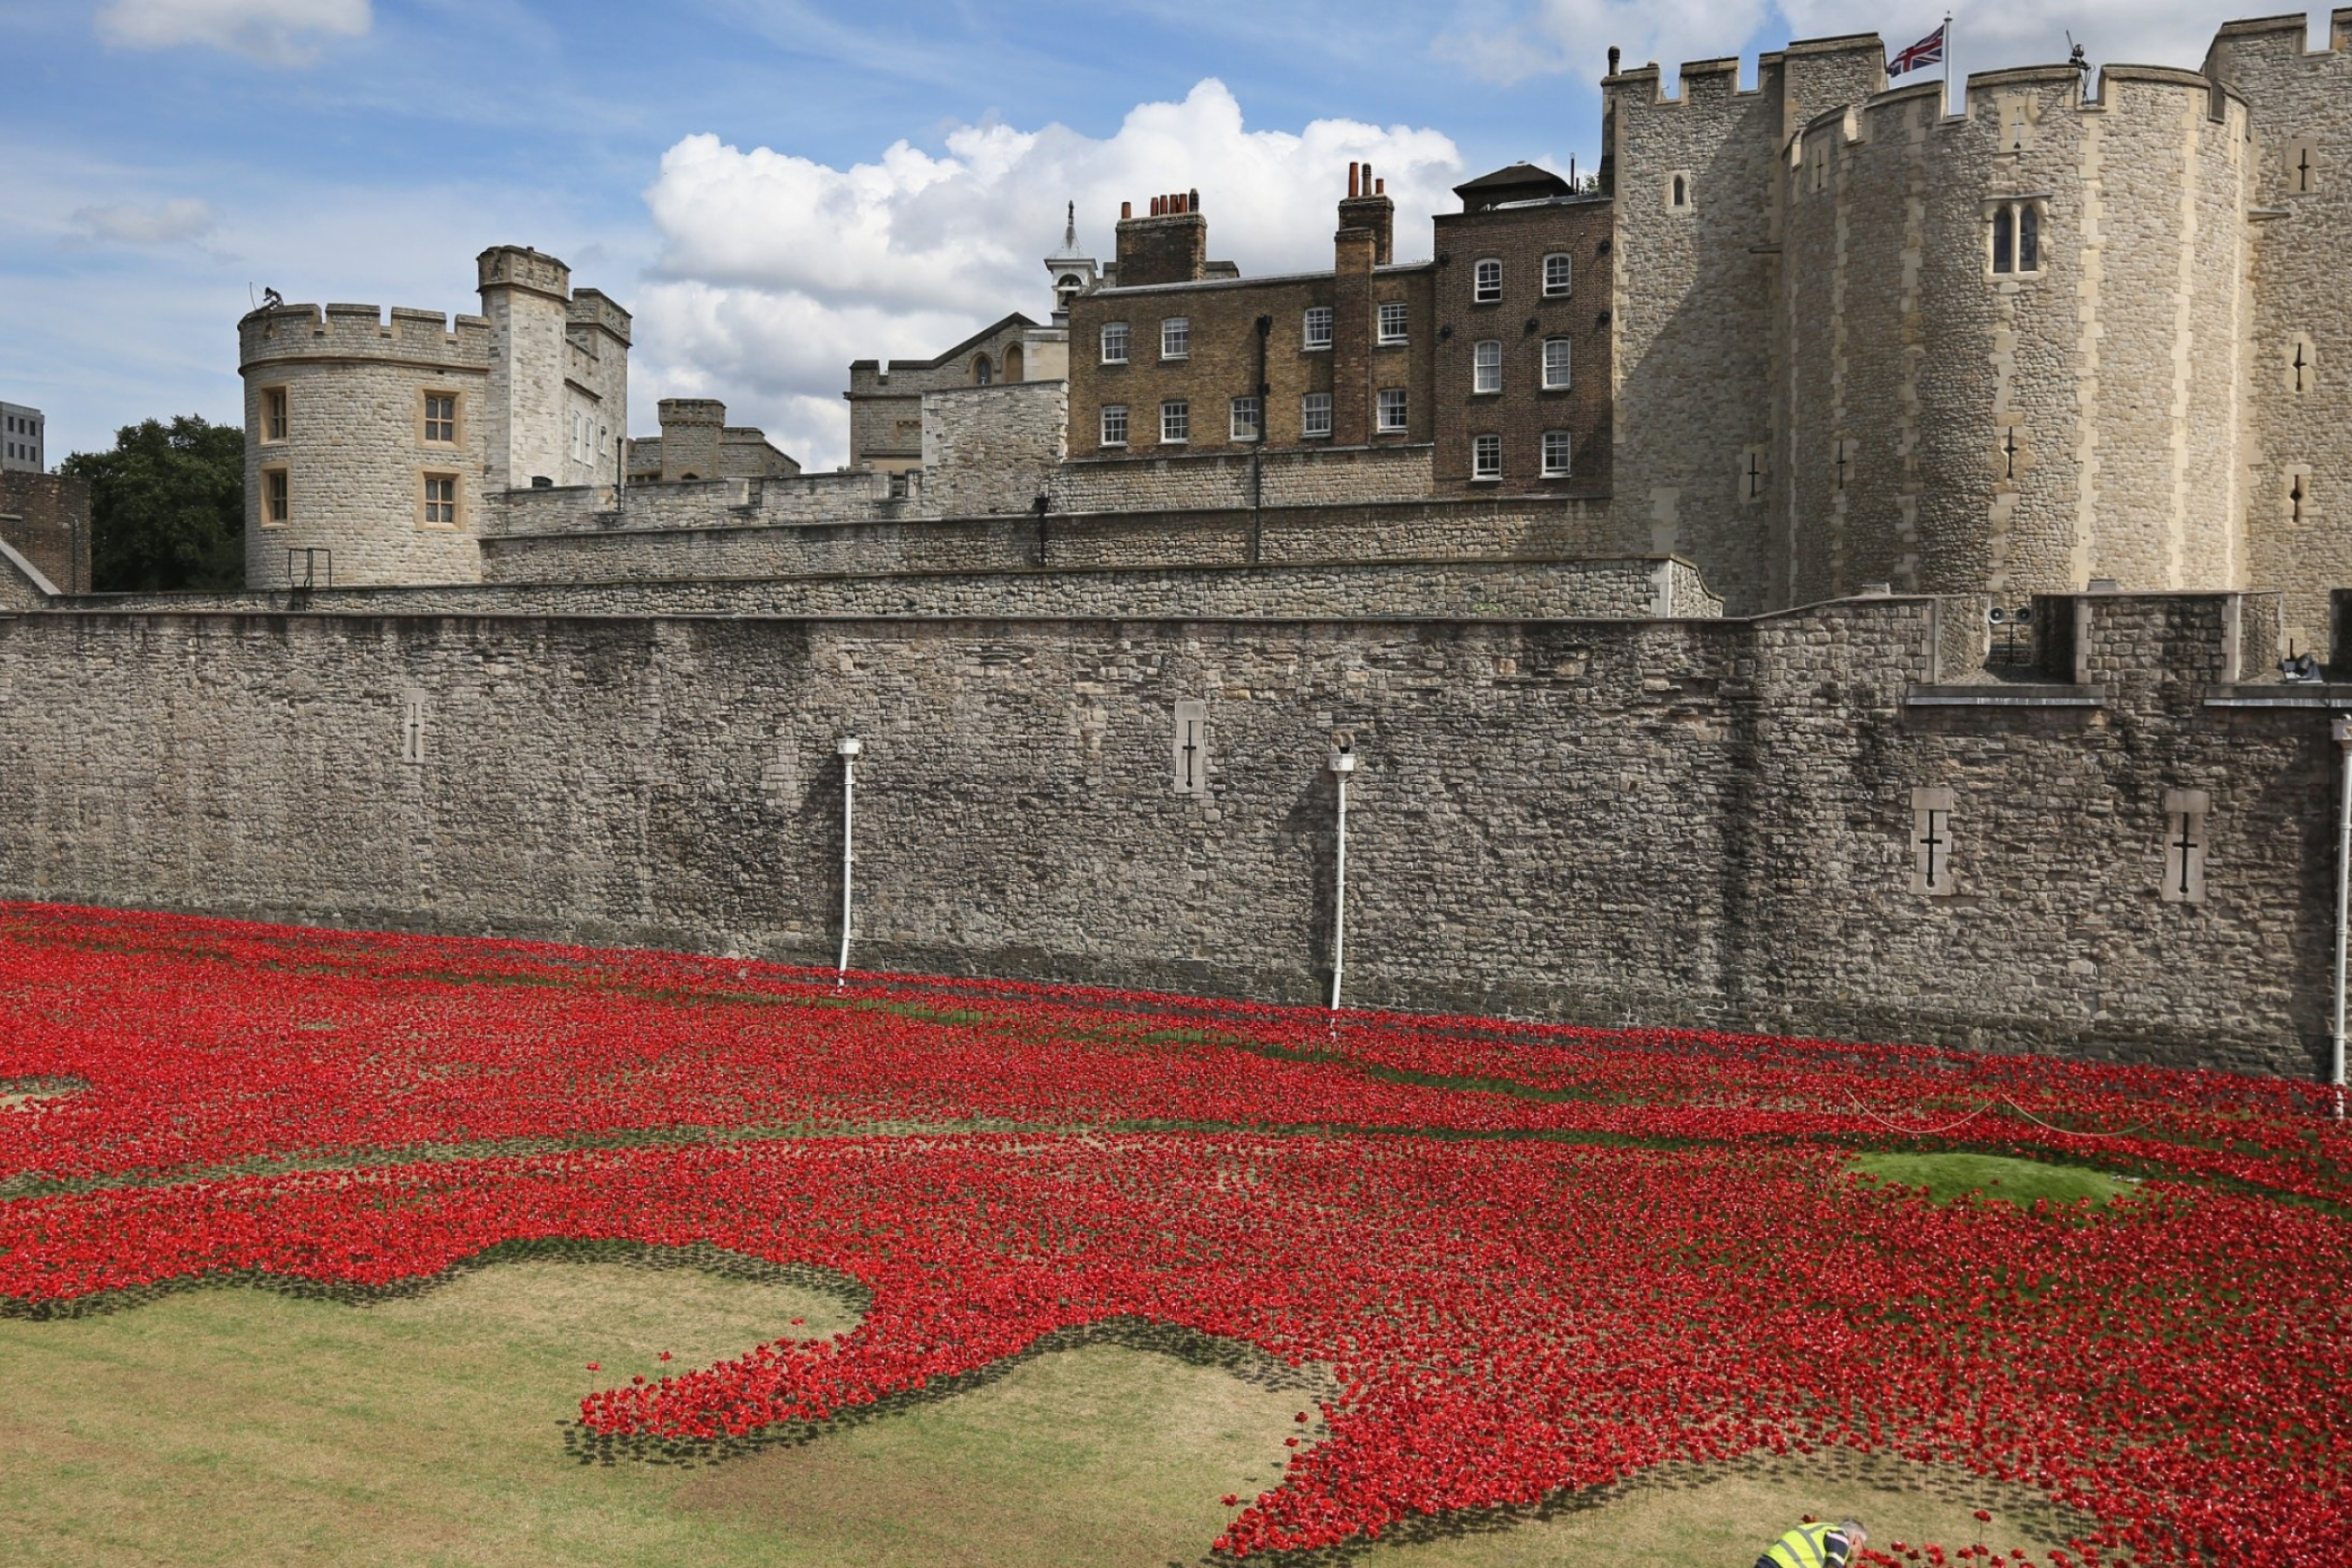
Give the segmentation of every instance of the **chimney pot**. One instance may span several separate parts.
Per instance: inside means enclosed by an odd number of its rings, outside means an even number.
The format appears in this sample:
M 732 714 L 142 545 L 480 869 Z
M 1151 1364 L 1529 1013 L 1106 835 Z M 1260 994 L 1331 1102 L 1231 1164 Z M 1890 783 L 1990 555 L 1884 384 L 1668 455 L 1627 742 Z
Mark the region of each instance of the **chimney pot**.
M 1352 160 L 1349 164 L 1348 197 L 1354 200 L 1359 195 L 1359 174 L 1360 164 Z
M 1189 191 L 1187 211 L 1196 213 L 1200 210 L 1200 195 L 1196 187 Z
M 1608 68 L 1609 74 L 1613 75 L 1618 74 L 1621 61 L 1621 49 L 1616 46 L 1611 46 L 1607 51 Z
M 1121 221 L 1131 219 L 1132 216 L 1132 201 L 1122 201 L 1120 214 Z
M 1384 195 L 1385 189 L 1385 181 L 1383 177 L 1376 181 L 1375 195 Z

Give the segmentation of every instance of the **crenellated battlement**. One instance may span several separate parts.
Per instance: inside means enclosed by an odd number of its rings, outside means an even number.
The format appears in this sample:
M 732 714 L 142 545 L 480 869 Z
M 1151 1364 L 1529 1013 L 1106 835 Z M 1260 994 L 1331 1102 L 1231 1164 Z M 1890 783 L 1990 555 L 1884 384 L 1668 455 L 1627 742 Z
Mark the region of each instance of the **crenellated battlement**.
M 569 305 L 568 320 L 572 325 L 591 327 L 605 332 L 625 346 L 631 342 L 632 314 L 601 290 L 583 287 L 574 291 Z
M 268 307 L 247 313 L 238 323 L 241 367 L 293 360 L 392 359 L 487 368 L 493 350 L 490 322 L 480 315 L 460 314 L 453 319 L 436 310 L 401 307 L 385 310 L 374 304 L 336 302 L 322 307 L 306 302 Z
M 2203 66 L 2207 73 L 2230 78 L 2245 66 L 2274 70 L 2291 65 L 2334 70 L 2352 68 L 2352 8 L 2338 8 L 2332 13 L 2326 45 L 2316 50 L 2309 48 L 2307 18 L 2297 13 L 2226 22 L 2217 31 Z

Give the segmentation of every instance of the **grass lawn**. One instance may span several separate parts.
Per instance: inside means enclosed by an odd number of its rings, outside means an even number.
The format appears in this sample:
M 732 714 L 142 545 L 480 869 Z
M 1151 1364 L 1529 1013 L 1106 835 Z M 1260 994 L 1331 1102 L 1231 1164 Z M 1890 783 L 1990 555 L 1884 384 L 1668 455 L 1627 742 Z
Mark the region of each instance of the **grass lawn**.
M 1968 1152 L 1874 1152 L 1855 1157 L 1850 1167 L 1865 1179 L 1925 1189 L 1932 1201 L 1947 1205 L 1967 1194 L 2027 1206 L 2042 1199 L 2066 1205 L 2085 1198 L 2101 1206 L 2132 1194 L 2135 1184 L 2092 1168 Z
M 471 1269 L 422 1293 L 357 1305 L 232 1286 L 188 1290 L 121 1310 L 53 1321 L 0 1320 L 0 1361 L 9 1415 L 0 1426 L 0 1521 L 14 1563 L 30 1564 L 880 1564 L 1192 1563 L 1228 1516 L 1222 1494 L 1251 1495 L 1277 1482 L 1311 1388 L 1120 1342 L 1049 1351 L 956 1393 L 711 1466 L 583 1461 L 564 1441 L 582 1391 L 634 1374 L 702 1364 L 782 1334 L 831 1335 L 857 1318 L 841 1294 L 787 1280 L 725 1278 L 696 1268 L 530 1259 Z M 1321 1557 L 1373 1568 L 1503 1568 L 1587 1561 L 1633 1561 L 1681 1568 L 1753 1560 L 1757 1521 L 1858 1512 L 1878 1536 L 2040 1547 L 2067 1533 L 2032 1493 L 1890 1458 L 1841 1454 L 1664 1471 L 1553 1510 L 1453 1518 L 1397 1541 Z

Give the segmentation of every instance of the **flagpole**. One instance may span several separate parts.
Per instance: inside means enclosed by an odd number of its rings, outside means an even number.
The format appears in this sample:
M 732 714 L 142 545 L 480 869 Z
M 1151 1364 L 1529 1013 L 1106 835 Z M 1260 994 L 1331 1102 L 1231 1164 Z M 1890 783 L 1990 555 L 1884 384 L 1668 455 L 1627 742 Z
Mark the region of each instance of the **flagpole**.
M 1942 109 L 1944 117 L 1948 117 L 1952 111 L 1949 95 L 1949 87 L 1951 76 L 1952 39 L 1952 13 L 1948 11 L 1944 20 L 1943 79 Z

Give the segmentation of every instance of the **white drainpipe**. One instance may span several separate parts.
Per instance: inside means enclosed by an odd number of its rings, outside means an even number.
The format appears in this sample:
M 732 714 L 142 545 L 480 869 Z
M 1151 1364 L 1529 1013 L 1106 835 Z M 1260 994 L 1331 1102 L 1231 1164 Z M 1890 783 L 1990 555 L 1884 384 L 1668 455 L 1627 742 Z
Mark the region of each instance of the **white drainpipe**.
M 2336 717 L 2332 722 L 2332 735 L 2343 755 L 2343 775 L 2339 810 L 2335 970 L 2335 993 L 2330 1081 L 2333 1090 L 2333 1115 L 2339 1120 L 2344 1116 L 2347 1065 L 2346 1035 L 2347 936 L 2352 931 L 2352 717 Z
M 1344 746 L 1331 753 L 1328 764 L 1337 782 L 1337 816 L 1333 949 L 1333 963 L 1329 1010 L 1336 1015 L 1340 1005 L 1343 975 L 1346 925 L 1347 795 L 1348 780 L 1355 766 L 1356 757 Z
M 845 984 L 850 950 L 852 925 L 854 859 L 854 816 L 855 760 L 863 748 L 859 738 L 844 736 L 836 741 L 836 750 L 844 763 L 844 816 L 843 819 L 841 941 L 837 967 L 836 988 Z

